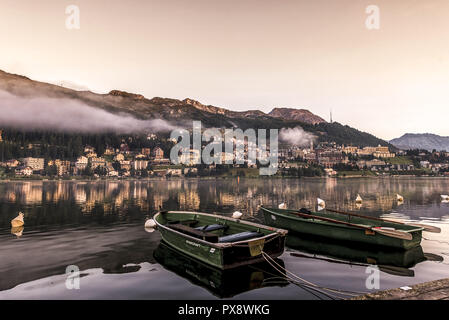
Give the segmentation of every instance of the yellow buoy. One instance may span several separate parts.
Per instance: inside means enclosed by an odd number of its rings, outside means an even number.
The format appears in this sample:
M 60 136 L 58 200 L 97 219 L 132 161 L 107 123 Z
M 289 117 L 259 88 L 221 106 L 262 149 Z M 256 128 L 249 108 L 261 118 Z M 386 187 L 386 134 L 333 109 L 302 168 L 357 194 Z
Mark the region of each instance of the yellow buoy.
M 397 201 L 401 202 L 404 201 L 404 200 L 403 196 L 402 196 L 398 194 L 396 195 Z
M 11 220 L 11 225 L 14 229 L 14 227 L 19 227 L 24 225 L 24 214 L 21 212 L 19 212 L 18 216 L 15 218 Z
M 17 227 L 12 227 L 11 230 L 11 234 L 13 234 L 17 236 L 17 238 L 21 237 L 23 234 L 24 226 L 21 226 Z

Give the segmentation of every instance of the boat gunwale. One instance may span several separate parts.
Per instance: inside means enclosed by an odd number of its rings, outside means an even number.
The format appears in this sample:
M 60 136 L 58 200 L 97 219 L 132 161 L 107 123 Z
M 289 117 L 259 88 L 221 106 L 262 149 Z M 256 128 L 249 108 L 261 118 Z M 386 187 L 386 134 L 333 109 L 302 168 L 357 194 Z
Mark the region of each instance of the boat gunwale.
M 288 232 L 287 230 L 263 225 L 243 220 L 236 219 L 223 216 L 199 212 L 185 211 L 159 211 L 153 216 L 153 220 L 154 220 L 157 226 L 186 238 L 218 249 L 222 249 L 232 247 L 235 245 L 239 245 L 248 243 L 252 241 L 271 238 L 274 239 L 280 236 L 286 236 Z M 264 230 L 273 231 L 273 232 L 265 236 L 251 239 L 234 242 L 216 243 L 209 242 L 186 234 L 173 229 L 169 227 L 158 222 L 156 218 L 162 213 L 166 213 L 199 214 L 205 216 L 214 217 L 226 220 L 237 223 L 241 223 L 264 229 Z
M 276 208 L 267 208 L 261 205 L 261 209 L 274 215 L 289 219 L 293 219 L 293 220 L 302 222 L 311 223 L 317 223 L 325 226 L 329 226 L 338 227 L 346 229 L 360 230 L 361 228 L 354 226 L 350 226 L 341 224 L 333 223 L 317 219 L 316 219 L 311 218 L 315 221 L 311 221 L 307 219 L 293 215 L 286 214 L 279 212 L 278 212 L 271 210 Z M 410 233 L 416 232 L 425 230 L 421 227 L 416 227 L 412 229 L 398 229 L 403 232 Z M 387 221 L 389 222 L 387 223 L 395 223 L 393 222 Z M 364 227 L 364 225 L 358 224 L 359 225 Z M 402 224 L 398 224 L 396 225 L 400 225 Z

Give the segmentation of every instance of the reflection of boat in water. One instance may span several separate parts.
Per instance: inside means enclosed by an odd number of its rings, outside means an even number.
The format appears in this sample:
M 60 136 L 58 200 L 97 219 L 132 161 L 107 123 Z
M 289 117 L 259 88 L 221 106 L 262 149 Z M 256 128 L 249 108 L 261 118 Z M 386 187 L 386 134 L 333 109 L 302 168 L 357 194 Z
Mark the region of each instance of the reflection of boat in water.
M 187 255 L 171 247 L 163 241 L 162 241 L 154 252 L 154 259 L 165 268 L 188 280 L 194 284 L 203 287 L 216 296 L 223 298 L 231 297 L 244 292 L 267 286 L 273 286 L 273 282 L 267 282 L 268 279 L 276 277 L 277 281 L 276 286 L 283 286 L 289 284 L 286 279 L 279 278 L 279 274 L 268 264 L 262 263 L 239 267 L 228 270 L 220 270 Z M 283 261 L 279 259 L 275 261 L 283 266 Z
M 331 262 L 348 264 L 353 265 L 377 265 L 380 270 L 390 274 L 402 276 L 414 276 L 414 271 L 409 269 L 421 262 L 428 260 L 438 260 L 442 257 L 432 254 L 424 254 L 421 245 L 407 250 L 397 250 L 386 248 L 371 248 L 367 250 L 366 246 L 340 241 L 334 241 L 330 242 L 324 238 L 289 233 L 286 240 L 286 246 L 300 251 L 309 255 L 297 253 L 291 253 L 292 256 L 319 259 Z M 315 255 L 324 256 L 322 257 L 316 257 Z
M 16 235 L 18 239 L 19 238 L 23 235 L 24 226 L 22 225 L 23 226 L 12 227 L 11 230 L 11 234 Z

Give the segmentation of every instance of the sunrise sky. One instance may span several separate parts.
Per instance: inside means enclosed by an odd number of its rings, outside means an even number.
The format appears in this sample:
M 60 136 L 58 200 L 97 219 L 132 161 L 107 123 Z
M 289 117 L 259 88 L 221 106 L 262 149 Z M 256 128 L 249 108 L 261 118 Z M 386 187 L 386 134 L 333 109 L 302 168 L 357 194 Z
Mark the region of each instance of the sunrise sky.
M 149 98 L 156 96 L 182 99 L 189 97 L 204 103 L 236 110 L 259 109 L 268 113 L 273 107 L 306 108 L 327 120 L 331 108 L 334 120 L 374 134 L 382 139 L 392 139 L 408 132 L 414 133 L 429 132 L 449 136 L 449 0 L 307 0 L 99 0 L 1 0 L 0 5 L 0 70 L 22 74 L 36 80 L 59 83 L 100 92 L 118 89 L 142 94 Z M 368 5 L 377 5 L 380 10 L 380 30 L 368 30 L 364 24 L 368 14 L 364 12 Z M 68 30 L 65 25 L 67 5 L 77 5 L 80 10 L 80 30 Z

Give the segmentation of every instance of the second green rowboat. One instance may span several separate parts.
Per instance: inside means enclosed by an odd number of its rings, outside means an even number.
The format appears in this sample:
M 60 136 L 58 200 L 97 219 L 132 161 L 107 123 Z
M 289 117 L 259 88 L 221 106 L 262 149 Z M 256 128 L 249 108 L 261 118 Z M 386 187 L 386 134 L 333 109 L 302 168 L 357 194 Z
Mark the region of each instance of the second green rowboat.
M 359 217 L 350 217 L 324 210 L 319 212 L 310 212 L 306 214 L 307 210 L 294 210 L 270 208 L 261 207 L 266 224 L 285 229 L 298 233 L 318 236 L 345 241 L 352 241 L 381 246 L 405 249 L 409 249 L 417 246 L 421 243 L 422 232 L 423 228 L 405 225 L 392 222 L 375 221 Z M 387 234 L 403 234 L 405 239 L 400 239 L 396 237 Z

